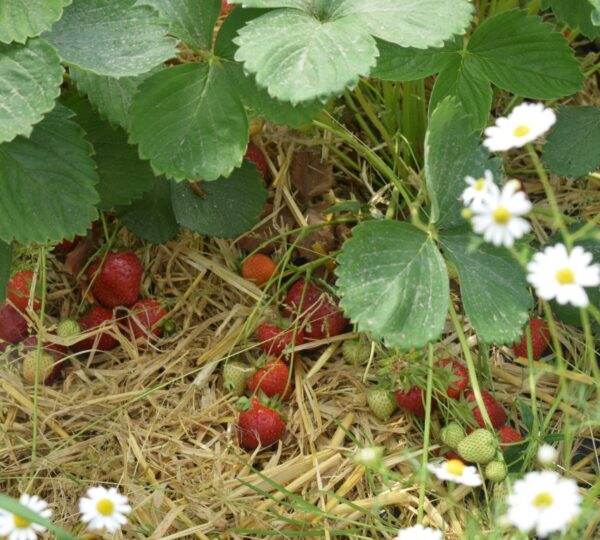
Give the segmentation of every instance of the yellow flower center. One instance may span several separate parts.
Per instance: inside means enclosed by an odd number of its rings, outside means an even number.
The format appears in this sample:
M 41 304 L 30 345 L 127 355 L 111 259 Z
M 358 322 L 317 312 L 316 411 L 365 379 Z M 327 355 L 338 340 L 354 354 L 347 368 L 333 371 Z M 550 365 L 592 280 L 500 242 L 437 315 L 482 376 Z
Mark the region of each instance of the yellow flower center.
M 470 220 L 473 216 L 473 211 L 469 208 L 463 208 L 461 211 L 461 217 L 466 220 Z
M 462 476 L 465 466 L 463 462 L 457 459 L 451 459 L 446 462 L 445 468 L 448 473 L 455 476 Z
M 475 190 L 480 192 L 484 189 L 486 184 L 486 180 L 484 178 L 480 178 L 478 179 L 477 179 L 473 186 Z
M 27 520 L 15 514 L 13 517 L 14 524 L 16 528 L 20 529 L 24 529 L 29 527 L 31 523 Z
M 502 225 L 507 224 L 511 217 L 511 213 L 504 207 L 498 207 L 493 213 L 493 218 L 496 223 Z
M 513 133 L 515 137 L 523 137 L 529 134 L 530 130 L 529 126 L 524 125 L 520 125 L 515 128 Z
M 102 499 L 97 502 L 96 508 L 99 513 L 104 516 L 109 516 L 113 514 L 115 508 L 114 504 L 111 500 L 107 499 Z
M 572 269 L 568 268 L 564 268 L 559 270 L 556 274 L 556 278 L 558 282 L 562 285 L 572 284 L 575 283 L 575 275 Z
M 543 492 L 536 495 L 534 499 L 533 504 L 536 508 L 542 509 L 547 508 L 553 504 L 553 498 L 551 494 L 547 492 Z

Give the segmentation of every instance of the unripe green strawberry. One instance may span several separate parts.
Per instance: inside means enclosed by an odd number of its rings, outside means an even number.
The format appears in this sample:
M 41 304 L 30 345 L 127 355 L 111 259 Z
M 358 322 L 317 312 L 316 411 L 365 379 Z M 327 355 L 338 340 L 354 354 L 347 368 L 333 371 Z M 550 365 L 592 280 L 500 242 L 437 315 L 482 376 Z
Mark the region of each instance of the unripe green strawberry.
M 58 325 L 56 330 L 56 334 L 60 337 L 65 338 L 71 337 L 77 335 L 81 333 L 81 328 L 78 322 L 74 320 L 70 319 L 66 319 L 61 321 Z
M 371 346 L 367 341 L 360 339 L 353 340 L 348 340 L 343 342 L 342 351 L 343 357 L 345 361 L 353 365 L 358 366 L 366 363 L 369 359 L 371 352 Z
M 254 372 L 253 368 L 240 362 L 235 361 L 224 364 L 223 372 L 224 388 L 235 395 L 241 396 L 246 391 L 247 380 Z
M 485 471 L 485 478 L 493 482 L 499 483 L 503 481 L 506 477 L 508 473 L 507 467 L 504 461 L 494 460 L 486 464 Z
M 397 406 L 391 392 L 383 388 L 373 388 L 367 392 L 367 402 L 372 412 L 381 420 L 387 420 L 396 410 Z
M 451 422 L 441 430 L 440 437 L 442 442 L 447 446 L 453 449 L 457 449 L 458 445 L 466 436 L 464 429 L 456 422 Z
M 496 454 L 496 446 L 495 448 L 496 439 L 492 433 L 484 429 L 477 429 L 460 441 L 457 447 L 458 454 L 465 460 L 473 463 L 486 464 L 493 460 Z

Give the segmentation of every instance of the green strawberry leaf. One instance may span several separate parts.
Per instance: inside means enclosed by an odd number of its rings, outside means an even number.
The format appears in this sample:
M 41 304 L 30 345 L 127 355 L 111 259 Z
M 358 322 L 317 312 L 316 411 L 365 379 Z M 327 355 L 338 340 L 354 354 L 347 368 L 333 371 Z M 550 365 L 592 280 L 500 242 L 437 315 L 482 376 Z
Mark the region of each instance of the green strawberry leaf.
M 213 31 L 221 9 L 221 0 L 142 0 L 137 3 L 153 6 L 159 12 L 161 16 L 169 22 L 169 34 L 181 40 L 191 47 L 198 49 L 211 49 Z
M 552 172 L 558 175 L 572 177 L 581 177 L 596 169 L 600 164 L 600 109 L 592 107 L 575 107 L 561 106 L 557 112 L 557 121 L 547 139 L 547 143 L 544 147 L 544 155 L 543 159 Z
M 265 12 L 260 9 L 249 9 L 237 7 L 224 19 L 215 41 L 214 50 L 215 55 L 224 59 L 233 60 L 238 47 L 235 45 L 234 40 L 237 36 L 240 29 L 244 27 L 249 21 L 258 17 Z
M 84 131 L 72 120 L 73 112 L 58 104 L 34 129 L 30 138 L 19 137 L 8 143 L 0 145 L 0 239 L 7 242 L 15 240 L 23 244 L 48 242 L 71 238 L 76 234 L 85 235 L 90 224 L 97 216 L 98 195 L 94 187 L 98 180 L 92 156 L 93 148 L 84 138 Z
M 396 44 L 381 40 L 377 40 L 379 55 L 375 68 L 371 70 L 370 76 L 384 80 L 410 81 L 424 78 L 441 71 L 456 54 L 459 49 L 458 43 L 454 41 L 442 48 L 435 48 L 419 49 L 412 47 L 403 47 Z
M 100 181 L 96 188 L 100 196 L 99 209 L 110 209 L 116 206 L 129 204 L 132 200 L 140 198 L 143 193 L 152 189 L 155 176 L 149 163 L 139 159 L 136 147 L 127 143 L 127 135 L 121 128 L 112 126 L 94 111 L 88 101 L 77 95 L 64 104 L 76 113 L 75 121 L 86 131 L 86 137 L 92 144 L 94 148 L 94 156 Z
M 591 3 L 593 8 L 592 11 L 591 17 L 593 25 L 598 26 L 600 26 L 600 0 L 589 0 Z
M 155 244 L 163 243 L 175 238 L 179 232 L 179 226 L 176 220 L 171 203 L 170 183 L 165 177 L 155 177 L 151 190 L 143 194 L 140 199 L 132 202 L 129 206 L 117 208 L 118 215 L 127 228 L 142 239 Z
M 53 26 L 52 31 L 44 35 L 49 42 L 55 46 L 62 60 L 66 63 L 97 74 L 115 77 L 134 76 L 148 71 L 154 67 L 175 56 L 175 40 L 165 36 L 167 29 L 166 25 L 155 10 L 149 6 L 137 5 L 135 0 L 76 0 L 65 10 L 62 18 Z
M 64 7 L 68 6 L 74 0 L 4 0 L 0 6 L 0 42 L 9 43 L 15 41 L 24 44 L 28 38 L 38 36 L 43 32 L 50 29 L 53 24 L 61 18 Z
M 480 242 L 480 238 L 472 234 L 465 228 L 460 227 L 442 233 L 440 239 L 444 253 L 457 269 L 460 282 L 461 297 L 465 311 L 480 340 L 485 343 L 511 344 L 521 336 L 522 328 L 529 318 L 528 310 L 534 305 L 528 288 L 524 271 L 508 250 Z
M 19 501 L 0 493 L 0 508 L 5 510 L 10 513 L 18 515 L 30 522 L 38 524 L 44 527 L 55 536 L 57 540 L 78 540 L 78 538 L 67 531 L 57 526 L 49 520 L 44 518 L 37 513 L 33 511 L 28 507 L 19 503 Z
M 6 286 L 11 274 L 12 260 L 12 244 L 8 244 L 4 242 L 0 241 L 0 304 L 6 299 Z
M 353 17 L 347 17 L 336 20 L 323 21 L 309 14 L 293 9 L 282 9 L 269 12 L 248 22 L 234 41 L 239 47 L 234 58 L 244 63 L 244 68 L 255 75 L 259 85 L 267 88 L 272 97 L 295 104 L 338 93 L 347 86 L 357 82 L 359 75 L 368 73 L 375 63 L 377 52 L 375 41 Z
M 141 84 L 131 107 L 131 141 L 139 144 L 140 156 L 150 160 L 155 170 L 177 180 L 192 179 L 215 180 L 222 176 L 228 176 L 234 168 L 240 165 L 248 143 L 248 122 L 244 108 L 237 94 L 237 89 L 230 86 L 230 80 L 223 66 L 218 63 L 192 63 L 168 68 L 151 76 Z
M 600 0 L 542 0 L 542 7 L 545 9 L 551 8 L 557 18 L 567 23 L 571 28 L 580 30 L 587 38 L 593 38 L 600 35 L 600 28 L 593 23 L 592 16 L 594 9 L 592 2 Z
M 501 174 L 501 162 L 497 158 L 490 160 L 488 151 L 481 145 L 478 132 L 472 130 L 470 118 L 453 98 L 446 98 L 435 110 L 431 116 L 425 142 L 425 175 L 428 192 L 432 202 L 431 221 L 441 227 L 448 227 L 463 223 L 461 212 L 463 207 L 460 197 L 466 186 L 465 176 L 481 177 L 486 169 L 491 170 L 495 178 L 499 178 Z
M 338 0 L 331 2 L 318 1 L 272 2 L 252 1 L 243 5 L 250 7 L 288 7 L 271 11 L 250 21 L 240 30 L 234 42 L 240 46 L 234 58 L 244 63 L 245 69 L 255 75 L 259 85 L 267 88 L 271 96 L 294 104 L 340 93 L 347 86 L 355 84 L 360 75 L 366 75 L 376 62 L 378 52 L 374 37 L 406 47 L 426 48 L 432 46 L 442 46 L 444 41 L 463 31 L 469 24 L 473 7 L 465 0 L 411 0 L 400 3 L 394 0 Z
M 407 223 L 392 221 L 371 221 L 360 224 L 353 229 L 353 235 L 344 245 L 341 253 L 338 257 L 337 284 L 345 314 L 358 324 L 359 331 L 368 332 L 375 338 L 384 338 L 386 345 L 405 349 L 422 346 L 440 336 L 447 315 L 449 296 L 448 278 L 444 262 L 432 238 L 422 231 Z
M 0 143 L 13 140 L 17 135 L 29 136 L 32 131 L 32 126 L 42 120 L 44 114 L 52 109 L 59 94 L 63 71 L 57 54 L 49 44 L 40 38 L 30 39 L 27 45 L 13 44 L 8 45 L 0 43 Z
M 294 106 L 289 102 L 283 102 L 269 96 L 267 91 L 258 87 L 253 76 L 244 74 L 242 64 L 231 62 L 223 62 L 223 66 L 230 79 L 230 85 L 236 89 L 245 106 L 253 111 L 256 116 L 261 116 L 271 123 L 279 125 L 286 125 L 290 127 L 298 127 L 309 124 L 317 116 L 324 106 L 320 101 L 305 102 Z
M 580 66 L 566 40 L 560 33 L 554 31 L 553 25 L 543 22 L 541 17 L 527 15 L 527 11 L 511 10 L 493 16 L 478 27 L 468 43 L 468 54 L 475 57 L 481 72 L 498 87 L 525 97 L 537 99 L 556 99 L 574 93 L 581 89 L 584 81 Z
M 372 36 L 406 47 L 426 48 L 431 47 L 440 47 L 454 35 L 464 33 L 471 20 L 473 8 L 471 3 L 466 0 L 407 0 L 400 2 L 396 0 L 343 0 L 338 10 L 339 14 L 349 17 L 353 16 Z
M 71 77 L 75 82 L 80 93 L 87 95 L 88 100 L 92 103 L 99 113 L 113 125 L 128 129 L 130 124 L 129 110 L 134 96 L 140 84 L 151 75 L 163 69 L 161 65 L 148 72 L 134 77 L 125 77 L 115 78 L 98 75 L 72 67 L 69 71 Z
M 258 221 L 267 199 L 267 193 L 262 184 L 262 179 L 254 164 L 244 160 L 242 167 L 234 170 L 228 178 L 221 178 L 214 182 L 202 182 L 197 186 L 202 192 L 202 196 L 186 182 L 176 183 L 171 183 L 171 193 L 173 209 L 177 220 L 180 225 L 193 231 L 209 236 L 224 238 L 233 238 L 251 229 Z
M 432 93 L 429 105 L 429 112 L 433 112 L 439 103 L 449 96 L 455 97 L 457 102 L 471 118 L 470 125 L 472 129 L 480 129 L 487 125 L 492 102 L 493 92 L 490 84 L 486 77 L 480 72 L 476 63 L 468 57 L 464 58 L 458 55 L 448 57 L 447 66 L 438 74 Z

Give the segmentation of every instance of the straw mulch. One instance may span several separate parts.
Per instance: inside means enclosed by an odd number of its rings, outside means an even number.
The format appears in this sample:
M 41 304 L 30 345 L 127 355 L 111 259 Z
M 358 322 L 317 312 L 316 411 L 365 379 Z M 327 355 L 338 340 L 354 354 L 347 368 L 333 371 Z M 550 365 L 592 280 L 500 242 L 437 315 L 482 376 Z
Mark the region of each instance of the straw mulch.
M 37 395 L 19 374 L 19 360 L 12 357 L 0 364 L 0 491 L 16 496 L 25 491 L 38 494 L 52 504 L 56 522 L 67 529 L 78 530 L 77 500 L 89 485 L 111 483 L 128 495 L 134 510 L 123 538 L 173 540 L 177 538 L 262 538 L 269 530 L 276 539 L 309 530 L 324 538 L 344 538 L 344 529 L 351 538 L 392 538 L 393 529 L 414 521 L 418 505 L 418 481 L 412 477 L 422 457 L 422 431 L 407 414 L 398 413 L 387 423 L 379 422 L 366 407 L 365 388 L 373 381 L 376 368 L 353 367 L 342 361 L 340 343 L 353 334 L 339 336 L 312 348 L 302 347 L 301 361 L 294 364 L 294 394 L 285 408 L 289 423 L 287 436 L 275 447 L 251 455 L 238 447 L 235 433 L 236 397 L 224 392 L 220 372 L 224 361 L 260 355 L 252 332 L 281 290 L 261 290 L 239 276 L 238 265 L 243 253 L 235 242 L 204 239 L 189 233 L 166 245 L 144 247 L 124 229 L 118 234 L 118 246 L 136 250 L 146 267 L 142 294 L 163 300 L 169 307 L 177 332 L 144 351 L 138 351 L 115 325 L 114 334 L 122 344 L 115 351 L 68 358 L 63 378 L 54 386 L 40 386 Z M 294 196 L 288 174 L 291 157 L 297 147 L 321 142 L 296 138 L 286 132 L 272 130 L 269 134 L 273 178 L 271 194 L 276 213 L 285 205 L 299 226 L 307 225 L 304 213 Z M 33 331 L 45 339 L 60 317 L 75 314 L 81 306 L 81 292 L 60 259 L 49 254 L 47 319 L 32 318 Z M 448 531 L 447 538 L 460 538 L 468 514 L 487 502 L 473 500 L 467 487 L 453 492 L 454 509 L 442 488 L 430 485 L 425 496 L 425 522 Z M 490 369 L 497 396 L 514 413 L 518 397 L 528 404 L 527 369 L 504 348 L 493 350 Z M 351 459 L 358 445 L 386 447 L 385 464 L 408 481 L 383 484 Z M 537 406 L 547 410 L 553 403 L 558 378 L 550 372 L 551 360 L 537 374 Z M 593 448 L 583 448 L 583 458 L 569 471 L 585 486 L 596 481 L 595 466 L 598 460 Z M 379 202 L 382 198 L 368 183 L 367 174 L 355 176 L 338 163 L 335 171 L 367 198 Z M 571 360 L 579 358 L 583 339 L 565 327 L 561 338 Z M 458 341 L 450 328 L 436 348 L 440 355 L 461 357 Z M 558 405 L 553 428 L 559 432 L 565 414 L 578 423 L 582 413 L 566 402 Z M 575 204 L 581 187 L 556 183 L 562 205 Z M 289 254 L 290 245 L 285 239 L 278 244 L 275 259 Z M 571 372 L 573 379 L 590 385 L 586 374 Z M 465 321 L 470 344 L 477 354 L 477 343 Z M 593 436 L 589 429 L 582 434 L 581 443 Z M 374 364 L 383 351 L 376 347 Z

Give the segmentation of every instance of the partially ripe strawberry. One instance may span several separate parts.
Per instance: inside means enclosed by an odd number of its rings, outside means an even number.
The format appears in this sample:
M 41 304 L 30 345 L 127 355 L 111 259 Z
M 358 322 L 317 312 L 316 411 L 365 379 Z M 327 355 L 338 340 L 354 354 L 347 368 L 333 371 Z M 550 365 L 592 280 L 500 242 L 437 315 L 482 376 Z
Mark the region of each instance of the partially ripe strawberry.
M 542 357 L 547 348 L 551 338 L 551 334 L 546 322 L 542 319 L 536 318 L 532 318 L 529 323 L 531 335 L 532 349 L 532 357 L 534 361 Z M 527 346 L 527 340 L 526 333 L 524 332 L 518 344 L 513 345 L 514 356 L 526 358 L 528 357 Z
M 291 286 L 287 293 L 285 300 L 285 305 L 282 309 L 285 316 L 290 317 L 298 315 L 306 324 L 304 331 L 307 340 L 317 340 L 338 335 L 344 330 L 348 323 L 336 301 L 324 291 L 312 283 L 301 278 Z
M 136 254 L 132 252 L 116 252 L 107 254 L 103 263 L 101 259 L 95 261 L 88 267 L 87 274 L 92 284 L 92 291 L 96 299 L 106 307 L 112 308 L 122 306 L 129 306 L 135 303 L 139 296 L 143 269 L 142 263 Z
M 482 390 L 481 393 L 483 402 L 494 428 L 498 429 L 506 423 L 507 419 L 506 413 L 502 405 L 488 392 Z M 474 391 L 472 389 L 465 391 L 464 396 L 467 402 L 476 405 L 472 410 L 473 416 L 480 427 L 486 427 L 484 419 L 478 406 L 477 405 Z
M 257 397 L 253 397 L 250 401 L 249 407 L 239 415 L 237 426 L 238 436 L 240 445 L 249 450 L 253 450 L 259 446 L 266 447 L 273 445 L 284 436 L 286 429 L 286 425 L 279 412 L 261 403 Z
M 288 399 L 292 392 L 292 388 L 289 369 L 285 363 L 280 360 L 275 360 L 269 363 L 247 379 L 247 387 L 252 392 L 261 392 L 270 397 L 279 397 L 282 399 Z
M 267 177 L 268 171 L 268 166 L 267 161 L 265 155 L 261 149 L 254 143 L 250 141 L 247 148 L 244 158 L 249 161 L 253 162 L 257 167 L 263 178 Z
M 39 384 L 50 384 L 54 381 L 60 370 L 62 363 L 56 360 L 52 354 L 44 350 L 39 351 L 33 350 L 26 354 L 23 360 L 22 370 L 22 374 L 27 383 L 31 384 L 35 384 L 36 374 L 36 368 L 37 366 L 38 380 Z
M 34 275 L 31 270 L 21 270 L 12 276 L 7 285 L 6 293 L 7 297 L 18 310 L 25 311 L 28 305 L 31 292 L 31 288 L 33 283 Z M 33 302 L 33 308 L 35 311 L 39 310 L 41 306 L 41 302 L 38 298 L 34 297 Z
M 261 253 L 256 253 L 246 258 L 242 265 L 242 276 L 246 279 L 254 283 L 258 286 L 262 286 L 269 281 L 275 272 L 277 267 L 276 263 L 269 257 Z
M 91 331 L 101 327 L 109 327 L 113 321 L 113 312 L 100 306 L 94 306 L 88 313 L 79 319 L 79 324 L 84 332 Z M 99 338 L 97 334 L 92 335 L 79 341 L 71 347 L 78 352 L 92 350 L 97 339 L 98 341 L 96 348 L 102 351 L 109 351 L 113 349 L 118 345 L 118 341 L 107 331 L 102 331 Z
M 469 380 L 469 376 L 467 368 L 462 364 L 455 360 L 448 358 L 444 358 L 444 359 L 436 361 L 435 365 L 440 370 L 444 370 L 448 373 L 445 373 L 444 381 L 447 383 L 446 392 L 447 397 L 454 399 L 457 399 L 460 395 L 467 387 Z
M 28 327 L 27 322 L 21 313 L 5 302 L 0 309 L 0 340 L 14 344 L 21 342 L 28 335 Z
M 503 451 L 507 449 L 507 445 L 514 444 L 520 442 L 524 439 L 523 438 L 519 431 L 514 428 L 510 426 L 505 425 L 500 428 L 498 432 L 498 437 L 501 443 L 500 447 Z
M 162 337 L 163 329 L 159 323 L 168 315 L 168 311 L 157 301 L 152 299 L 144 299 L 137 302 L 133 305 L 127 318 L 127 325 L 130 331 L 133 335 L 134 341 L 144 344 L 151 340 Z
M 286 348 L 291 348 L 292 343 L 296 346 L 303 344 L 305 340 L 304 333 L 301 328 L 284 328 L 275 324 L 263 323 L 258 327 L 257 334 L 261 349 L 269 355 L 278 357 L 282 356 Z
M 45 342 L 42 345 L 42 350 L 52 355 L 56 361 L 61 362 L 68 353 L 68 351 L 66 347 L 60 344 Z M 38 338 L 35 336 L 30 336 L 23 340 L 20 346 L 25 353 L 28 353 L 37 350 L 38 346 Z
M 425 400 L 426 398 L 424 390 L 418 386 L 414 386 L 406 391 L 402 390 L 397 390 L 395 393 L 395 398 L 398 406 L 402 409 L 413 414 L 418 418 L 423 419 L 425 418 Z

